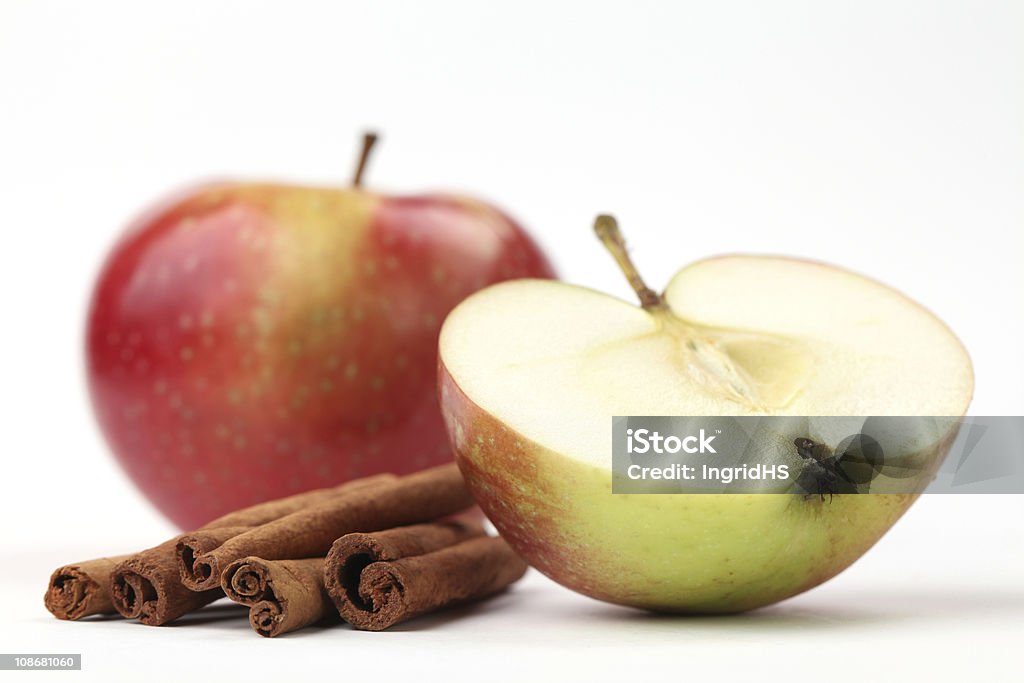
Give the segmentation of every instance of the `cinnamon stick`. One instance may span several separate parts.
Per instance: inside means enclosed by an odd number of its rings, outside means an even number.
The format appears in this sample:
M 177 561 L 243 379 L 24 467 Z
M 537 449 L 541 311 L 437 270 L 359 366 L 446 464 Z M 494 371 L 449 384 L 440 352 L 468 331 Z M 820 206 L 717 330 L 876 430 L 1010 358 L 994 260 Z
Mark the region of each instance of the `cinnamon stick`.
M 350 533 L 336 540 L 326 558 L 324 568 L 324 577 L 326 589 L 339 613 L 349 622 L 349 612 L 365 608 L 358 594 L 359 578 L 364 569 L 375 562 L 396 560 L 406 557 L 429 553 L 486 533 L 481 524 L 464 520 L 409 525 L 372 533 Z
M 116 566 L 130 556 L 125 555 L 114 557 L 97 559 L 61 566 L 51 575 L 44 602 L 48 610 L 59 619 L 68 620 L 76 620 L 96 614 L 115 614 L 116 610 L 111 602 L 108 586 L 111 574 Z
M 404 555 L 391 559 L 392 551 L 384 532 L 376 536 L 376 542 L 368 541 L 367 534 L 354 534 L 338 539 L 325 565 L 325 582 L 339 612 L 344 619 L 360 630 L 381 631 L 403 621 L 456 604 L 484 597 L 499 592 L 523 576 L 528 567 L 501 538 L 484 536 L 472 538 L 427 553 Z M 374 555 L 378 549 L 382 550 L 379 562 Z
M 116 567 L 110 578 L 110 598 L 117 611 L 126 618 L 136 618 L 146 625 L 159 626 L 202 607 L 224 595 L 219 587 L 201 592 L 191 591 L 181 584 L 177 568 L 178 564 L 177 547 L 180 537 L 176 537 L 159 545 L 131 556 Z M 247 531 L 251 527 L 226 527 L 212 530 L 204 538 L 204 543 L 210 548 L 234 536 Z
M 297 560 L 266 560 L 256 557 L 248 557 L 236 561 L 228 566 L 221 577 L 221 586 L 227 596 L 234 601 L 250 607 L 250 624 L 257 633 L 266 637 L 275 637 L 337 615 L 324 587 L 324 558 L 312 558 Z
M 278 499 L 268 501 L 230 512 L 203 525 L 199 530 L 222 527 L 258 526 L 280 518 L 297 511 L 308 508 L 331 498 L 361 487 L 397 480 L 397 476 L 393 474 L 380 474 L 350 481 L 336 486 L 309 491 Z
M 192 533 L 179 536 L 158 546 L 129 558 L 116 569 L 111 581 L 111 599 L 116 609 L 126 618 L 137 618 L 144 624 L 158 626 L 198 609 L 223 596 L 219 581 L 199 591 L 194 591 L 182 585 L 180 567 L 183 553 L 200 553 L 215 549 L 229 539 L 276 518 L 364 488 L 396 480 L 394 475 L 385 474 L 350 482 L 328 489 L 321 489 L 255 505 L 224 515 Z
M 437 467 L 390 481 L 365 486 L 311 507 L 297 511 L 232 538 L 213 550 L 197 549 L 183 554 L 179 567 L 182 584 L 195 591 L 204 591 L 219 587 L 222 570 L 233 561 L 249 556 L 256 556 L 267 560 L 304 558 L 323 556 L 339 536 L 356 531 L 372 531 L 432 520 L 458 512 L 474 504 L 455 463 Z
M 166 567 L 168 556 L 176 559 L 178 536 L 172 541 L 139 553 L 111 558 L 100 558 L 61 567 L 52 573 L 44 599 L 47 609 L 58 618 L 74 620 L 94 614 L 121 614 L 130 618 L 143 614 L 152 615 L 177 613 L 187 604 L 195 609 L 219 597 L 219 593 L 213 593 L 200 603 L 191 595 L 171 598 L 177 605 L 167 608 L 151 605 L 144 609 L 137 596 L 149 595 L 151 599 L 178 593 L 169 584 L 178 578 L 176 562 L 170 577 L 157 576 L 160 567 Z M 258 504 L 229 513 L 208 523 L 189 536 L 208 549 L 216 547 L 226 539 L 222 531 L 209 535 L 212 529 L 234 528 L 242 530 L 265 523 L 359 487 L 398 479 L 395 475 L 383 474 L 327 488 L 306 492 Z M 131 559 L 135 560 L 131 566 L 125 566 L 118 578 L 118 599 L 114 598 L 112 584 L 114 570 L 120 565 Z M 155 616 L 148 617 L 144 623 L 166 623 Z M 158 593 L 154 587 L 157 583 L 166 589 Z
M 210 590 L 219 586 L 220 574 L 203 575 L 204 565 L 196 566 L 196 560 L 202 553 L 211 551 L 219 547 L 224 540 L 210 540 L 219 537 L 215 530 L 229 523 L 240 524 L 254 528 L 302 510 L 306 510 L 341 499 L 355 491 L 370 489 L 397 481 L 398 477 L 392 474 L 383 474 L 351 481 L 333 488 L 317 490 L 262 504 L 227 514 L 191 533 L 179 537 L 176 551 L 178 560 L 177 565 L 178 575 L 191 590 Z M 195 588 L 187 581 L 187 577 L 208 580 L 203 588 Z

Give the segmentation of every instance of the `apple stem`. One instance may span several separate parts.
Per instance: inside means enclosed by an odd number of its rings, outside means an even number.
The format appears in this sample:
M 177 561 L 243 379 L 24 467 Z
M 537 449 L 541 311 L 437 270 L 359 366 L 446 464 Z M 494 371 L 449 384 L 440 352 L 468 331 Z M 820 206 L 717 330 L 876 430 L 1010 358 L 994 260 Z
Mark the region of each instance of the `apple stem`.
M 353 187 L 357 188 L 361 187 L 363 175 L 370 155 L 373 148 L 378 139 L 377 133 L 371 131 L 364 133 L 361 152 L 359 158 L 352 182 Z
M 615 218 L 610 215 L 599 215 L 596 219 L 594 225 L 594 232 L 611 254 L 626 277 L 630 285 L 637 295 L 643 308 L 648 309 L 663 308 L 665 304 L 659 294 L 647 286 L 629 255 L 625 242 Z

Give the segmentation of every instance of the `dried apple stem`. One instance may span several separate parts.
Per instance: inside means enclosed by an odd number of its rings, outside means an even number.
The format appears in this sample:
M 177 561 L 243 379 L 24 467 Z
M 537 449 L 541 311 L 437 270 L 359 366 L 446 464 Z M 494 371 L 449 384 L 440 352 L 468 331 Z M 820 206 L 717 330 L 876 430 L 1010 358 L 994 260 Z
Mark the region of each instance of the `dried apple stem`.
M 595 233 L 615 260 L 639 299 L 642 307 L 647 310 L 664 308 L 665 304 L 659 294 L 647 286 L 629 255 L 625 242 L 615 218 L 610 215 L 600 215 L 595 219 L 594 228 Z
M 670 312 L 662 296 L 647 286 L 628 254 L 627 248 L 615 218 L 609 215 L 599 215 L 595 221 L 594 228 L 595 233 L 614 258 L 638 297 L 643 308 L 651 312 L 666 332 L 679 340 L 680 353 L 689 359 L 686 366 L 690 372 L 698 375 L 700 383 L 710 387 L 717 387 L 722 394 L 734 400 L 752 406 L 759 405 L 759 399 L 753 383 L 743 370 L 737 366 L 711 335 Z
M 364 134 L 361 152 L 352 182 L 353 187 L 357 188 L 361 187 L 363 175 L 369 159 L 372 150 L 378 139 L 377 133 L 371 131 Z

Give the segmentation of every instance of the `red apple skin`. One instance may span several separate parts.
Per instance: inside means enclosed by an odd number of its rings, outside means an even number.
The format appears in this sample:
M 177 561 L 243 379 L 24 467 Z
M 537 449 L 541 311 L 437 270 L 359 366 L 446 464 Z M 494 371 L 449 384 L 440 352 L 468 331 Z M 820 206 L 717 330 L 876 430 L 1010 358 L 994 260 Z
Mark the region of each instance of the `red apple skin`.
M 137 221 L 114 248 L 102 270 L 93 293 L 86 340 L 88 383 L 99 423 L 115 455 L 132 479 L 161 511 L 182 528 L 193 528 L 226 512 L 261 501 L 380 472 L 409 472 L 452 460 L 436 392 L 437 341 L 440 325 L 449 311 L 466 296 L 491 283 L 521 277 L 554 277 L 551 265 L 522 228 L 498 210 L 475 200 L 437 195 L 396 198 L 349 190 L 265 184 L 212 184 L 170 202 Z

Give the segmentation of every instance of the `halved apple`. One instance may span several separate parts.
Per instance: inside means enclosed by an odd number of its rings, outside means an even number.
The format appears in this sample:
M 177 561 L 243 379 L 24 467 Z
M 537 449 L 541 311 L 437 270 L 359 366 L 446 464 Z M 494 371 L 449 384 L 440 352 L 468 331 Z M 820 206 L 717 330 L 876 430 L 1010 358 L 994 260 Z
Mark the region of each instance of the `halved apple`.
M 440 336 L 440 393 L 449 434 L 472 493 L 501 533 L 529 563 L 563 585 L 601 600 L 657 610 L 696 612 L 740 611 L 766 605 L 816 586 L 846 568 L 876 542 L 917 497 L 913 493 L 819 496 L 784 494 L 616 495 L 612 494 L 612 415 L 962 416 L 974 391 L 971 361 L 955 335 L 931 313 L 898 292 L 865 277 L 827 265 L 788 258 L 740 255 L 717 257 L 692 264 L 677 273 L 662 296 L 647 288 L 631 263 L 613 220 L 602 216 L 595 227 L 640 296 L 641 308 L 589 289 L 553 281 L 523 280 L 496 285 L 470 296 L 448 316 Z M 906 453 L 929 476 L 944 458 L 956 429 L 953 419 L 931 439 L 909 439 Z M 827 447 L 834 435 L 818 435 Z

